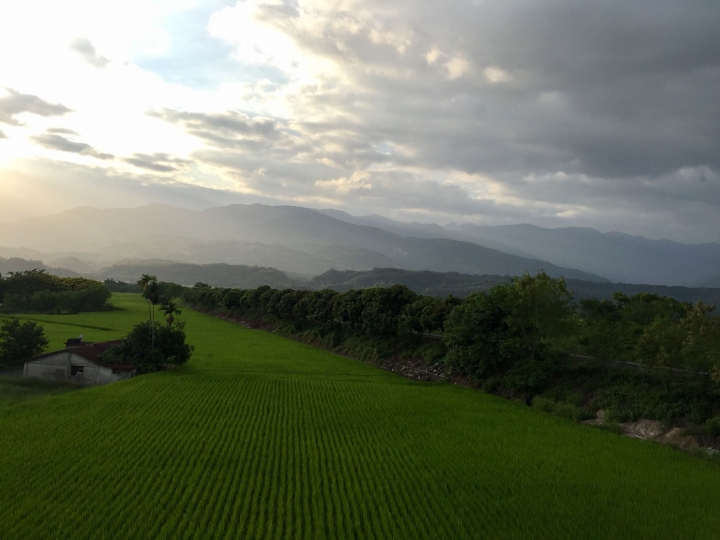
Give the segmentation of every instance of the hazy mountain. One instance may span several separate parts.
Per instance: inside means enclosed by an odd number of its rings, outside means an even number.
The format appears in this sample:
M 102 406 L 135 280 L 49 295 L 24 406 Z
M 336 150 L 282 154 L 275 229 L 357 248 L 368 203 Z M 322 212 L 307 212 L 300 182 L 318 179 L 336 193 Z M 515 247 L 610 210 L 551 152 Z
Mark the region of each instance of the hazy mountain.
M 458 230 L 481 241 L 492 239 L 510 247 L 529 253 L 533 256 L 560 265 L 597 273 L 617 282 L 640 283 L 691 286 L 706 282 L 710 277 L 717 274 L 720 267 L 720 244 L 683 244 L 666 240 L 653 240 L 617 232 L 603 233 L 591 228 L 569 228 L 547 229 L 529 225 L 481 226 L 467 225 L 456 226 Z
M 80 274 L 65 268 L 60 268 L 47 266 L 44 262 L 39 260 L 25 259 L 15 257 L 9 258 L 4 258 L 0 257 L 0 274 L 6 274 L 10 272 L 18 272 L 32 270 L 36 269 L 41 270 L 46 270 L 47 272 L 60 277 L 76 277 Z
M 51 258 L 47 259 L 47 262 L 54 267 L 65 268 L 77 273 L 90 273 L 98 270 L 102 267 L 100 264 L 90 261 L 83 260 L 72 256 L 66 256 L 58 258 Z
M 44 252 L 24 247 L 14 247 L 0 246 L 0 257 L 11 258 L 19 258 L 31 260 L 40 260 L 52 266 L 63 266 L 55 263 L 64 259 L 67 261 L 72 259 L 76 259 L 84 264 L 94 265 L 99 267 L 103 266 L 103 261 L 106 261 L 106 256 L 100 253 L 88 252 L 78 252 L 56 251 Z M 0 234 L 2 234 L 2 229 L 0 229 Z
M 47 269 L 47 266 L 40 260 L 25 259 L 13 257 L 14 258 L 4 258 L 0 257 L 0 273 L 5 274 L 11 272 L 17 272 L 36 269 Z
M 470 242 L 511 254 L 526 257 L 534 258 L 533 255 L 489 238 L 481 239 L 450 228 L 446 228 L 436 224 L 429 224 L 414 222 L 409 223 L 395 221 L 376 214 L 364 216 L 353 216 L 345 212 L 333 209 L 324 209 L 319 212 L 346 222 L 361 225 L 376 227 L 405 237 L 424 238 L 442 238 Z
M 294 271 L 301 267 L 314 268 L 313 274 L 337 266 L 355 269 L 367 269 L 380 264 L 420 270 L 455 271 L 473 274 L 519 274 L 525 271 L 534 272 L 543 269 L 551 275 L 601 281 L 605 279 L 591 273 L 562 267 L 537 259 L 524 258 L 468 242 L 444 238 L 408 238 L 377 227 L 350 223 L 310 209 L 288 206 L 255 205 L 235 205 L 198 211 L 155 205 L 132 209 L 102 210 L 84 207 L 51 216 L 22 221 L 3 228 L 0 232 L 0 243 L 42 249 L 101 252 L 116 259 L 126 257 L 151 256 L 176 259 L 184 250 L 183 260 L 196 256 L 193 246 L 210 242 L 252 242 L 290 249 L 313 256 L 313 260 L 297 256 L 291 263 Z M 257 265 L 270 266 L 270 255 L 265 255 L 257 246 L 251 249 L 246 245 L 225 245 L 212 252 L 206 251 L 202 262 L 218 262 L 241 257 L 255 249 Z
M 602 233 L 592 228 L 572 228 L 546 229 L 530 225 L 480 226 L 466 224 L 441 227 L 435 224 L 407 223 L 398 222 L 376 215 L 356 217 L 340 211 L 328 209 L 321 212 L 350 223 L 375 226 L 400 235 L 422 238 L 445 238 L 472 242 L 511 254 L 548 261 L 559 266 L 574 268 L 602 275 L 614 281 L 634 283 L 698 286 L 720 286 L 720 276 L 716 273 L 720 265 L 720 244 L 689 245 L 665 240 L 653 240 L 621 233 Z
M 298 286 L 299 284 L 277 269 L 264 267 L 221 264 L 188 264 L 165 261 L 134 261 L 124 264 L 117 264 L 99 271 L 93 277 L 101 280 L 109 278 L 130 283 L 135 283 L 141 275 L 146 273 L 157 276 L 158 280 L 176 283 L 183 285 L 192 285 L 198 282 L 203 282 L 212 286 L 242 288 L 254 288 L 264 285 L 280 288 Z
M 307 286 L 313 289 L 322 289 L 327 288 L 342 292 L 354 289 L 363 289 L 373 287 L 388 287 L 395 284 L 404 285 L 419 294 L 443 297 L 449 295 L 463 297 L 477 291 L 485 291 L 495 286 L 510 281 L 510 276 L 492 275 L 470 275 L 452 272 L 415 271 L 393 268 L 376 268 L 369 271 L 345 271 L 331 270 L 310 280 Z

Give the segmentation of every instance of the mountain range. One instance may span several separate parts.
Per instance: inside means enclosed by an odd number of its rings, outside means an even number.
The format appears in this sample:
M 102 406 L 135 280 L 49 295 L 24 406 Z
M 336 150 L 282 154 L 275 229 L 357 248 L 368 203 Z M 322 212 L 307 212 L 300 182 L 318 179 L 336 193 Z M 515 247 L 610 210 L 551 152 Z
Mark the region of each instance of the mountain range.
M 56 214 L 3 225 L 0 231 L 0 247 L 0 256 L 42 260 L 45 264 L 87 274 L 116 263 L 153 259 L 199 264 L 220 263 L 278 268 L 292 278 L 312 278 L 330 269 L 363 271 L 378 267 L 483 275 L 512 275 L 544 269 L 549 275 L 588 281 L 691 286 L 720 287 L 720 244 L 683 244 L 666 240 L 655 240 L 614 232 L 605 233 L 589 228 L 548 229 L 529 225 L 481 226 L 469 224 L 446 225 L 397 222 L 378 215 L 354 216 L 338 210 L 316 210 L 294 206 L 234 205 L 197 211 L 156 204 L 132 209 L 101 209 L 82 207 Z
M 543 269 L 549 274 L 593 281 L 608 281 L 596 274 L 559 266 L 545 261 L 506 253 L 471 242 L 449 238 L 421 238 L 404 236 L 378 227 L 351 223 L 311 209 L 288 206 L 255 205 L 234 205 L 201 211 L 186 210 L 163 205 L 152 205 L 140 208 L 103 210 L 85 207 L 41 218 L 36 218 L 4 226 L 0 233 L 0 245 L 25 247 L 43 251 L 90 252 L 93 260 L 98 260 L 98 253 L 111 263 L 126 259 L 162 259 L 192 263 L 220 263 L 269 266 L 294 274 L 310 276 L 319 274 L 331 268 L 365 270 L 380 266 L 389 266 L 412 270 L 454 271 L 470 274 L 501 274 L 514 275 Z
M 591 228 L 572 227 L 551 229 L 525 224 L 494 226 L 483 226 L 468 224 L 450 224 L 443 226 L 433 224 L 396 222 L 378 215 L 354 216 L 335 210 L 321 210 L 329 215 L 354 224 L 376 226 L 402 235 L 423 238 L 448 238 L 475 243 L 507 253 L 529 258 L 545 260 L 562 267 L 569 267 L 603 276 L 613 282 L 698 287 L 720 287 L 720 243 L 685 244 L 668 240 L 655 240 L 618 232 L 601 232 Z

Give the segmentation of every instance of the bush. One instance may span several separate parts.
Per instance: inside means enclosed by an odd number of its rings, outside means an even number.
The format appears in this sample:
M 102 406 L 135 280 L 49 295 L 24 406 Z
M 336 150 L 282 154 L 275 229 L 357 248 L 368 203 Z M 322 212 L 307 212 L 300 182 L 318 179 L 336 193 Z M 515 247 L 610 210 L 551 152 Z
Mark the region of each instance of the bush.
M 0 326 L 0 365 L 8 365 L 19 364 L 24 360 L 42 353 L 49 343 L 45 337 L 43 327 L 31 321 L 27 321 L 21 324 L 19 320 L 16 319 L 4 320 Z
M 132 365 L 137 366 L 139 372 L 143 373 L 161 370 L 168 364 L 182 365 L 190 359 L 194 347 L 185 343 L 184 322 L 177 322 L 172 325 L 163 325 L 154 322 L 154 345 L 153 341 L 153 323 L 144 322 L 136 325 L 121 344 L 113 347 L 99 356 L 102 361 L 111 364 Z
M 532 402 L 532 406 L 540 409 L 546 412 L 553 412 L 555 409 L 556 403 L 552 400 L 544 397 L 536 396 Z
M 611 420 L 622 422 L 633 421 L 643 418 L 670 421 L 677 418 L 693 416 L 695 419 L 701 415 L 697 410 L 697 398 L 688 388 L 678 385 L 667 388 L 630 380 L 621 383 L 600 389 L 591 403 L 595 409 L 606 409 Z
M 703 431 L 708 435 L 712 437 L 720 437 L 720 416 L 707 420 L 703 426 Z
M 578 422 L 586 418 L 588 415 L 578 406 L 566 403 L 558 404 L 555 408 L 554 413 L 562 418 Z

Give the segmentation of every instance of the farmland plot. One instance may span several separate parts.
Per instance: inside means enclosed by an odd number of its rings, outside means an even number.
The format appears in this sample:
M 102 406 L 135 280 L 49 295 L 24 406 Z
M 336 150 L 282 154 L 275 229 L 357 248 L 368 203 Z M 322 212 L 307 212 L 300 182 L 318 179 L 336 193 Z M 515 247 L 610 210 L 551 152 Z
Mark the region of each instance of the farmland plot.
M 451 385 L 412 382 L 355 361 L 264 333 L 186 311 L 188 341 L 197 347 L 191 363 L 176 371 L 147 375 L 111 385 L 20 401 L 0 401 L 0 538 L 277 538 L 717 538 L 720 527 L 720 467 L 650 443 L 631 440 L 569 422 L 520 405 Z M 115 303 L 125 311 L 38 318 L 51 329 L 55 347 L 65 337 L 84 333 L 88 339 L 111 339 L 124 334 L 133 323 L 147 316 L 146 306 L 134 295 L 116 295 Z

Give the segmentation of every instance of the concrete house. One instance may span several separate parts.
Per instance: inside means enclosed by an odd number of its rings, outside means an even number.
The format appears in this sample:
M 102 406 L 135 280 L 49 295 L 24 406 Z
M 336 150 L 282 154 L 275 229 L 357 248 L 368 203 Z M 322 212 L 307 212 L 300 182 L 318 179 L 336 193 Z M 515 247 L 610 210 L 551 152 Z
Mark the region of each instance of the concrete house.
M 97 343 L 83 342 L 82 337 L 67 340 L 65 350 L 48 353 L 25 360 L 23 374 L 24 378 L 34 378 L 58 382 L 67 382 L 82 385 L 100 385 L 107 384 L 132 377 L 136 374 L 136 367 L 131 365 L 121 365 L 107 364 L 98 360 L 98 356 L 114 345 L 120 344 L 122 340 L 109 341 Z

